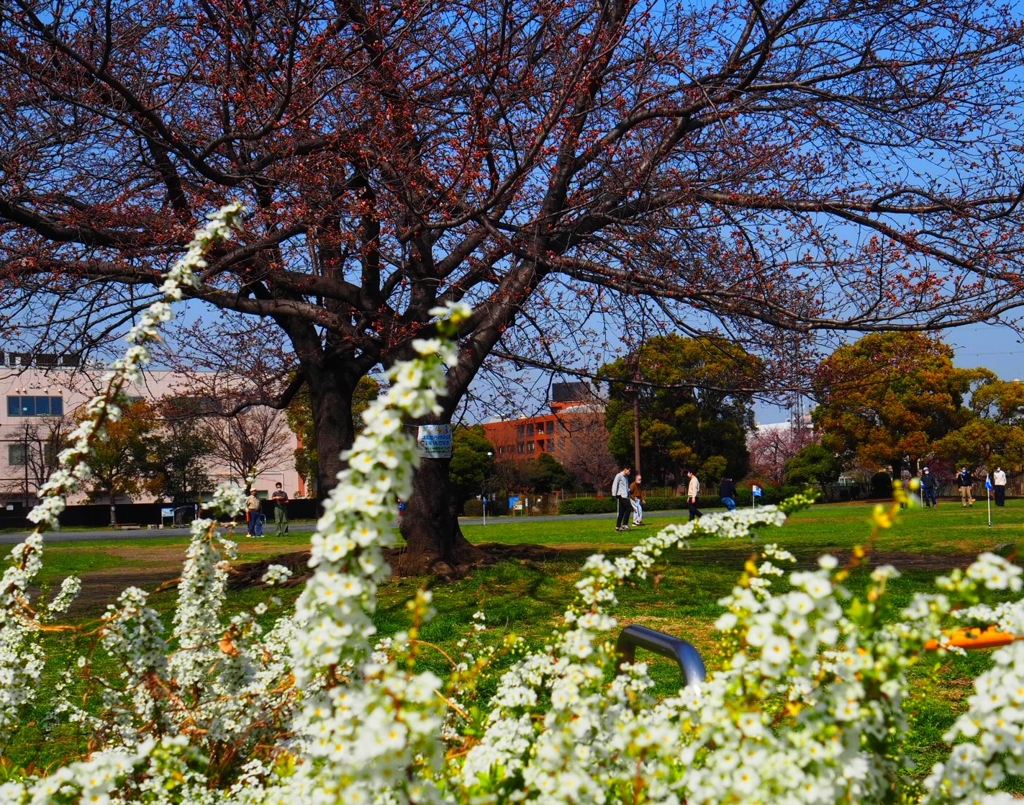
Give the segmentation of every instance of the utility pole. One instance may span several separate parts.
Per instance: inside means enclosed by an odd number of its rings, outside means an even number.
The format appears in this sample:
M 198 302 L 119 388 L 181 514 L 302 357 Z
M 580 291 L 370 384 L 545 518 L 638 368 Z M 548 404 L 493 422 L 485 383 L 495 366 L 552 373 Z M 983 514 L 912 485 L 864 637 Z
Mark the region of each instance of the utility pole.
M 640 360 L 643 343 L 641 342 L 636 354 L 633 376 L 633 385 L 634 441 L 634 478 L 641 473 L 640 428 L 640 398 L 641 388 L 640 384 L 642 376 L 640 366 Z
M 25 505 L 27 511 L 31 508 L 29 497 L 29 454 L 30 446 L 28 430 L 28 426 L 24 425 L 24 430 L 22 446 L 23 450 L 24 468 L 24 487 Z
M 634 400 L 634 476 L 641 473 L 640 444 L 640 412 L 639 397 L 638 393 Z

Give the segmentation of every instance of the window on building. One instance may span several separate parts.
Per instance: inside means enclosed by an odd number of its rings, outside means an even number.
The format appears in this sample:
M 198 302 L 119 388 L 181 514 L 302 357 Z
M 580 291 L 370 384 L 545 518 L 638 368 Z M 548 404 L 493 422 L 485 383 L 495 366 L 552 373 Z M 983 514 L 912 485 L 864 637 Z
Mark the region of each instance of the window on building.
M 64 412 L 62 396 L 37 396 L 17 395 L 7 397 L 8 417 L 54 416 L 62 416 Z
M 534 453 L 535 451 L 535 444 L 534 442 L 530 442 L 528 443 L 527 444 L 527 453 Z
M 544 452 L 545 450 L 545 442 L 542 440 L 537 442 L 539 452 Z
M 524 426 L 521 425 L 516 428 L 517 432 L 517 436 L 521 438 L 524 436 Z
M 553 420 L 546 423 L 546 434 L 554 434 L 554 428 L 555 424 Z
M 530 423 L 531 424 L 526 425 L 526 435 L 530 437 L 534 436 L 535 429 L 534 428 L 534 424 Z
M 8 445 L 8 466 L 25 466 L 27 463 L 27 443 L 13 443 Z
M 522 454 L 525 450 L 524 443 L 521 442 L 517 444 L 517 452 Z

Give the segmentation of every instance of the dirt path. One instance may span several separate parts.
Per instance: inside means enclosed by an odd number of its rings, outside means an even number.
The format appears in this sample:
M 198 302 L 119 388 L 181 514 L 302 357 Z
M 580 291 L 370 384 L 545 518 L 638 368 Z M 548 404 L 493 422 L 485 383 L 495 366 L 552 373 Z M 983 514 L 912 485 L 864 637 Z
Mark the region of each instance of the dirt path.
M 174 596 L 184 556 L 181 548 L 167 547 L 124 546 L 106 549 L 108 553 L 124 560 L 123 566 L 81 574 L 82 592 L 69 614 L 80 617 L 99 617 L 127 586 L 136 586 L 161 596 Z M 280 555 L 268 551 L 266 558 L 237 564 L 230 586 L 233 590 L 261 585 L 260 579 L 270 563 L 289 565 L 294 574 L 289 585 L 302 584 L 308 576 L 308 551 Z M 872 555 L 874 565 L 890 564 L 900 570 L 920 570 L 941 573 L 957 567 L 966 567 L 975 557 L 964 554 L 923 554 L 907 552 L 883 552 Z M 512 559 L 539 561 L 556 560 L 560 557 L 582 557 L 587 546 L 566 546 L 561 549 L 531 545 L 508 545 L 492 543 L 484 546 L 497 561 Z M 720 551 L 703 551 L 705 558 L 725 562 L 737 562 L 737 553 L 732 550 Z M 839 553 L 837 557 L 843 564 L 849 556 Z M 813 562 L 800 562 L 804 567 L 812 567 Z M 395 565 L 396 556 L 388 559 Z M 737 563 L 737 574 L 742 568 Z
M 82 582 L 82 591 L 68 612 L 71 617 L 97 617 L 102 615 L 108 605 L 115 602 L 124 589 L 134 586 L 158 595 L 173 597 L 177 594 L 177 580 L 180 576 L 184 559 L 184 549 L 179 546 L 163 546 L 128 545 L 106 548 L 103 552 L 122 561 L 119 566 L 78 574 Z M 253 562 L 251 554 L 257 552 L 251 545 L 248 549 L 248 561 L 237 565 L 241 569 L 265 563 L 261 561 Z M 267 554 L 274 553 L 268 549 Z

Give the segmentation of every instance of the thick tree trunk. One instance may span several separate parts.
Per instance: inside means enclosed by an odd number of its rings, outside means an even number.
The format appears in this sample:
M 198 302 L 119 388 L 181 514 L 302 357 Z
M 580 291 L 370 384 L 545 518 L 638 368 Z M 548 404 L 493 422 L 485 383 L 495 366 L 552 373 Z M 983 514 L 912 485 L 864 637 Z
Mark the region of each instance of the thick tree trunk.
M 307 380 L 314 423 L 318 464 L 317 479 L 317 498 L 322 501 L 336 484 L 336 477 L 343 465 L 340 456 L 342 451 L 351 447 L 355 433 L 352 417 L 353 394 L 358 378 L 349 377 L 348 372 L 317 367 L 304 367 Z
M 397 570 L 404 574 L 434 573 L 446 577 L 456 576 L 460 569 L 479 564 L 486 559 L 486 553 L 468 542 L 462 534 L 458 520 L 458 503 L 452 489 L 449 476 L 450 459 L 424 458 L 413 479 L 413 494 L 407 502 L 400 529 L 408 547 L 397 564 Z
M 461 570 L 486 560 L 487 554 L 464 539 L 458 520 L 458 506 L 449 478 L 449 459 L 423 459 L 420 469 L 415 473 L 412 494 L 407 502 L 401 528 L 407 547 L 396 570 L 404 574 L 434 573 L 446 577 L 457 575 Z M 323 364 L 319 359 L 303 363 L 313 412 L 318 458 L 318 498 L 323 500 L 335 485 L 338 471 L 342 468 L 341 451 L 350 447 L 362 422 L 352 422 L 353 395 L 361 373 L 354 363 Z

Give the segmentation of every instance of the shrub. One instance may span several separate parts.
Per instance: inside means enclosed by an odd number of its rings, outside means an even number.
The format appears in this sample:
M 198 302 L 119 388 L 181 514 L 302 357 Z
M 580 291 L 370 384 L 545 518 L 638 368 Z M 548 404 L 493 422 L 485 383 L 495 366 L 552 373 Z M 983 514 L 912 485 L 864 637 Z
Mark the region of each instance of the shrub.
M 559 507 L 558 514 L 571 515 L 613 513 L 617 512 L 617 503 L 613 497 L 593 498 L 580 498 L 561 500 Z M 677 496 L 661 497 L 648 496 L 644 505 L 644 512 L 683 510 L 687 508 L 686 498 Z M 797 487 L 763 487 L 763 494 L 758 500 L 758 505 L 777 504 L 806 491 Z M 749 489 L 739 489 L 735 498 L 737 505 L 741 508 L 751 507 L 753 499 Z M 714 508 L 721 506 L 720 500 L 716 494 L 702 494 L 698 504 L 703 507 Z
M 588 514 L 611 513 L 617 512 L 617 500 L 611 497 L 597 498 L 586 497 L 582 498 L 563 499 L 559 504 L 558 513 L 576 515 Z
M 865 599 L 854 599 L 843 585 L 850 568 L 824 556 L 813 569 L 785 571 L 793 556 L 767 543 L 727 599 L 716 625 L 725 653 L 724 666 L 704 683 L 657 702 L 644 663 L 619 669 L 613 645 L 615 588 L 626 580 L 644 580 L 663 551 L 698 538 L 739 538 L 783 523 L 786 513 L 811 502 L 800 496 L 786 504 L 715 514 L 663 529 L 613 561 L 599 555 L 586 560 L 574 603 L 547 645 L 534 652 L 510 641 L 513 660 L 492 697 L 480 693 L 495 652 L 480 648 L 470 633 L 448 683 L 417 667 L 420 626 L 430 618 L 430 593 L 420 590 L 410 603 L 414 628 L 373 646 L 369 613 L 387 569 L 382 559 L 397 496 L 408 495 L 416 446 L 402 431 L 403 416 L 420 416 L 435 406 L 452 347 L 441 340 L 418 343 L 421 360 L 390 369 L 391 388 L 366 413 L 367 427 L 327 503 L 311 548 L 314 573 L 291 614 L 264 631 L 253 613 L 224 616 L 226 565 L 232 546 L 208 520 L 194 523 L 170 636 L 139 590 L 127 589 L 100 626 L 102 648 L 120 667 L 102 683 L 104 711 L 89 714 L 64 691 L 49 706 L 92 729 L 95 752 L 46 775 L 9 780 L 0 786 L 2 803 L 256 803 L 597 802 L 821 802 L 1009 802 L 993 789 L 1024 770 L 1024 646 L 1019 642 L 993 653 L 994 668 L 980 675 L 966 712 L 945 737 L 958 743 L 920 786 L 904 777 L 910 666 L 931 660 L 924 650 L 949 624 L 992 623 L 1014 634 L 1024 630 L 1024 604 L 998 601 L 1022 589 L 1021 570 L 992 553 L 938 581 L 938 590 L 897 606 L 886 591 L 895 569 L 876 567 Z M 37 694 L 39 629 L 75 595 L 72 582 L 42 611 L 30 606 L 30 588 L 42 564 L 43 541 L 39 532 L 15 549 L 2 586 L 0 737 L 5 740 L 22 725 L 19 715 Z M 76 462 L 51 480 L 50 491 L 74 489 L 96 429 L 83 427 L 64 459 Z M 133 351 L 93 407 L 97 420 L 117 416 L 111 394 L 146 354 Z M 223 485 L 215 501 L 227 513 L 242 507 L 242 490 Z M 32 514 L 37 521 L 52 522 L 63 503 L 53 496 Z M 876 529 L 889 526 L 900 501 L 875 508 Z M 270 569 L 268 583 L 288 575 L 282 567 Z M 480 613 L 474 630 L 488 628 Z M 441 321 L 441 336 L 454 330 Z

